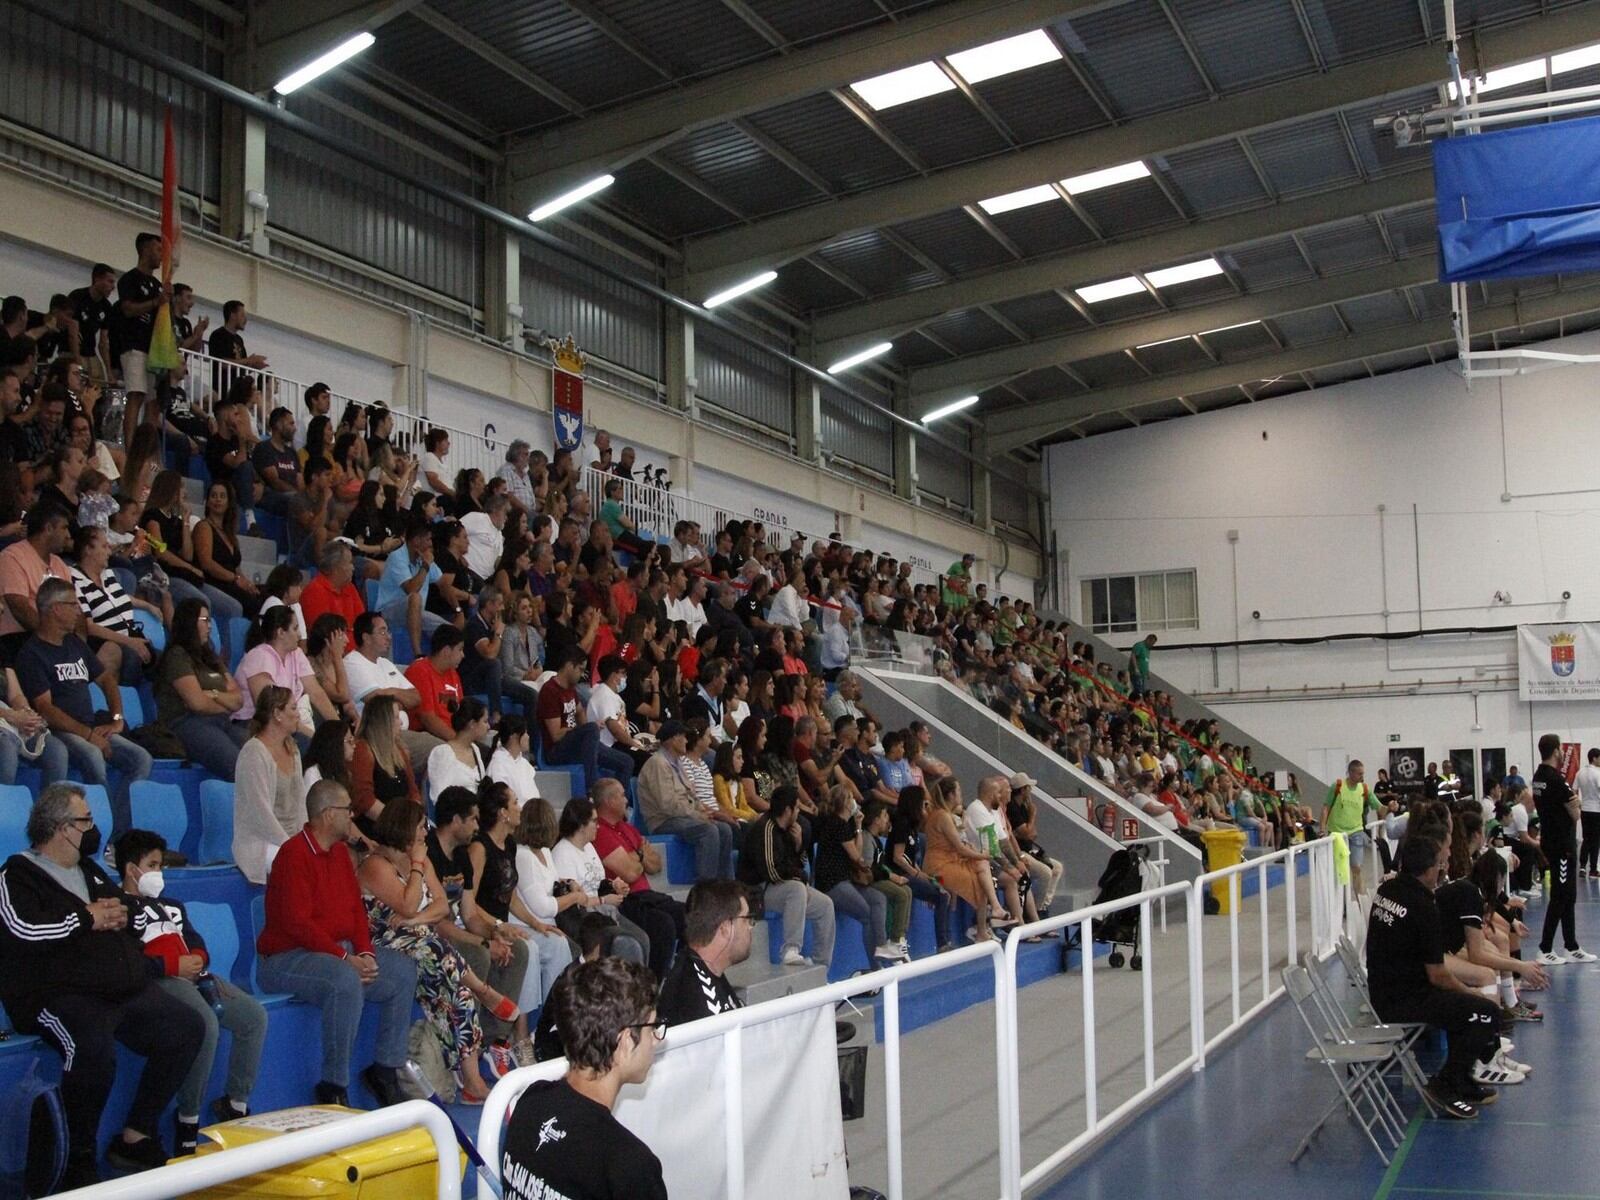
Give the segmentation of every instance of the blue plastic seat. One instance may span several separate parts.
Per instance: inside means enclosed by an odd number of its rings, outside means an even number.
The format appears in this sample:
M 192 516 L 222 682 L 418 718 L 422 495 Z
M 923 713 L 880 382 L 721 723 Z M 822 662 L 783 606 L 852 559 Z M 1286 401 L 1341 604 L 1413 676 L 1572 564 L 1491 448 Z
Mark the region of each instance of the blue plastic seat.
M 181 848 L 188 831 L 189 819 L 182 791 L 175 784 L 138 780 L 130 784 L 130 803 L 134 827 L 151 830 L 161 835 L 172 849 Z
M 29 848 L 25 829 L 32 804 L 32 797 L 27 788 L 14 785 L 0 786 L 0 859 Z
M 245 645 L 252 625 L 247 617 L 229 618 L 228 625 L 229 667 L 230 673 L 237 670 L 238 664 L 245 652 Z
M 223 780 L 207 779 L 200 783 L 199 792 L 201 830 L 197 848 L 197 862 L 201 864 L 226 863 L 232 861 L 231 847 L 235 806 L 234 784 Z
M 134 608 L 132 612 L 132 618 L 140 627 L 154 652 L 158 654 L 165 649 L 167 640 L 165 628 L 158 617 L 142 609 Z
M 231 980 L 240 949 L 240 939 L 233 909 L 227 904 L 215 902 L 194 902 L 184 906 L 191 922 L 205 943 L 209 962 L 209 970 L 214 976 Z
M 107 791 L 103 785 L 93 784 L 86 784 L 81 786 L 91 812 L 101 832 L 103 841 L 109 841 L 113 823 L 113 818 Z

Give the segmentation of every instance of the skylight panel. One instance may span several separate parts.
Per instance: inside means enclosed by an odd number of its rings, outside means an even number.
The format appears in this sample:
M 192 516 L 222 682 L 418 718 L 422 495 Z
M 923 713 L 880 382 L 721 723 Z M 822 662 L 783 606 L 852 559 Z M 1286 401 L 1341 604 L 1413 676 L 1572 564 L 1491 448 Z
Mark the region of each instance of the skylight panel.
M 1550 61 L 1551 74 L 1560 74 L 1600 64 L 1600 43 L 1553 56 Z
M 1150 172 L 1142 160 L 1130 162 L 1072 177 L 1063 181 L 1063 185 L 1069 193 L 1075 196 L 1149 176 Z
M 956 85 L 942 69 L 932 62 L 925 62 L 853 83 L 850 88 L 876 112 L 933 95 L 956 89 Z
M 967 83 L 972 84 L 1059 60 L 1062 52 L 1044 30 L 1035 30 L 949 55 L 948 62 Z
M 1046 184 L 1028 188 L 979 201 L 979 207 L 991 216 L 1059 199 L 1059 194 L 1052 185 Z
M 1221 274 L 1223 269 L 1213 256 L 1200 260 L 1146 273 L 1146 277 L 1153 287 L 1161 288 L 1194 281 Z
M 1478 79 L 1477 94 L 1481 95 L 1506 88 L 1545 79 L 1546 60 L 1542 58 L 1493 70 Z M 1448 85 L 1450 98 L 1457 99 L 1456 87 L 1453 82 Z M 1471 84 L 1469 79 L 1467 86 L 1470 93 Z
M 1132 295 L 1145 291 L 1143 284 L 1133 275 L 1075 289 L 1076 294 L 1084 301 L 1091 304 Z

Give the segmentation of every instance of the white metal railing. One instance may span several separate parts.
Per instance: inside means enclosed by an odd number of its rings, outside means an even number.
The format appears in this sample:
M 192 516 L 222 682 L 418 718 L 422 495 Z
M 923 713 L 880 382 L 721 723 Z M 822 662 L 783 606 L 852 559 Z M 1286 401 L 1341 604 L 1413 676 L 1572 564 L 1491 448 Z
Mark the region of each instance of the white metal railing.
M 670 1029 L 658 1054 L 713 1039 L 723 1040 L 722 1079 L 728 1117 L 723 1146 L 726 1162 L 726 1200 L 745 1200 L 744 1133 L 738 1091 L 742 1085 L 743 1029 L 818 1008 L 831 1008 L 846 998 L 881 989 L 884 1027 L 886 1130 L 889 1200 L 904 1200 L 902 1171 L 900 988 L 903 983 L 985 960 L 992 964 L 995 977 L 995 1045 L 997 1080 L 997 1127 L 1000 1151 L 1001 1200 L 1020 1200 L 1020 1193 L 1006 1182 L 1014 1177 L 1019 1136 L 1015 1089 L 1004 1085 L 1011 1075 L 1007 1060 L 1014 984 L 997 941 L 966 946 L 949 953 L 906 963 Z M 500 1080 L 487 1098 L 480 1118 L 477 1146 L 484 1161 L 498 1171 L 503 1132 L 510 1109 L 524 1090 L 536 1081 L 558 1078 L 565 1072 L 565 1059 L 514 1070 Z
M 266 1171 L 295 1164 L 378 1138 L 420 1127 L 432 1138 L 439 1162 L 436 1200 L 460 1200 L 461 1188 L 457 1142 L 450 1120 L 443 1110 L 426 1101 L 416 1100 L 352 1116 L 228 1150 L 192 1157 L 156 1170 L 136 1174 L 59 1194 L 84 1200 L 162 1200 L 222 1185 Z

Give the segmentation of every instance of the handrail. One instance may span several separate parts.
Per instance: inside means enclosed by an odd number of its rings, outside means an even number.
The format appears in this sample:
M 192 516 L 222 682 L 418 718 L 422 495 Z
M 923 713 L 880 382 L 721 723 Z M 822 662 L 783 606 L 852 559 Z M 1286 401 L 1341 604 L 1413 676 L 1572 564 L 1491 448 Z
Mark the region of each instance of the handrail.
M 413 1100 L 374 1111 L 358 1113 L 325 1124 L 227 1150 L 187 1158 L 157 1170 L 134 1174 L 59 1194 L 83 1200 L 165 1200 L 334 1152 L 377 1138 L 420 1126 L 428 1132 L 435 1145 L 439 1163 L 437 1200 L 460 1200 L 461 1186 L 457 1143 L 450 1120 L 443 1110 L 426 1101 Z

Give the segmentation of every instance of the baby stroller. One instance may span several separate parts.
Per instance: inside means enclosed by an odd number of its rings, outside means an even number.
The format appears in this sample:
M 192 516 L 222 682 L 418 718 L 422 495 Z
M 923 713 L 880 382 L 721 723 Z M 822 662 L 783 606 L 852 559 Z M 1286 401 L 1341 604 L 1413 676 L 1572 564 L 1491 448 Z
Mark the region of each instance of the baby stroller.
M 1144 872 L 1148 849 L 1144 844 L 1125 847 L 1113 852 L 1098 881 L 1099 890 L 1094 902 L 1098 904 L 1126 898 L 1141 891 L 1144 885 Z M 1124 957 L 1118 947 L 1127 946 L 1131 956 L 1126 960 L 1132 970 L 1142 970 L 1142 957 L 1140 953 L 1140 913 L 1138 908 L 1129 908 L 1092 922 L 1094 942 L 1111 944 L 1108 966 L 1119 969 L 1124 963 Z

